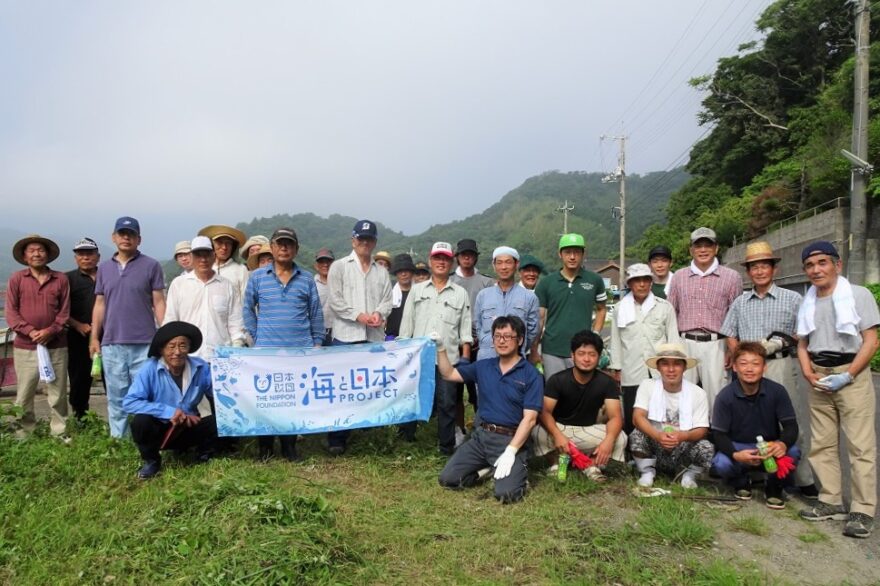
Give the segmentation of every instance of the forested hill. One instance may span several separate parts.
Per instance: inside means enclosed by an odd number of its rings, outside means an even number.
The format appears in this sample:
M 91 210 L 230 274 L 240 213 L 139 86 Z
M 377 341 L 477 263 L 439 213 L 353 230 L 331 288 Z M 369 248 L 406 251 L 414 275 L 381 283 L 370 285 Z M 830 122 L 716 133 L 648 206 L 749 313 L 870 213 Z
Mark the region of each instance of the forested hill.
M 834 199 L 849 195 L 850 165 L 839 153 L 842 148 L 850 149 L 852 121 L 854 52 L 854 2 L 842 0 L 779 0 L 768 6 L 755 23 L 764 36 L 762 41 L 741 46 L 737 54 L 719 60 L 715 73 L 692 81 L 694 87 L 707 92 L 698 119 L 712 130 L 692 148 L 686 168 L 692 178 L 672 196 L 667 209 L 668 225 L 650 228 L 632 252 L 638 256 L 657 243 L 671 244 L 678 258 L 685 258 L 689 231 L 700 225 L 715 227 L 722 245 L 730 245 L 734 238 L 758 236 L 773 222 Z M 880 120 L 877 116 L 880 91 L 880 48 L 876 42 L 871 44 L 869 160 L 876 168 L 880 160 Z M 875 173 L 868 195 L 875 199 L 880 191 L 880 175 Z M 880 31 L 880 17 L 876 8 L 872 13 L 871 31 Z
M 485 268 L 491 259 L 491 250 L 498 245 L 507 244 L 534 255 L 551 266 L 556 266 L 556 245 L 563 226 L 563 215 L 555 210 L 567 200 L 574 209 L 568 216 L 569 231 L 584 233 L 590 257 L 606 257 L 617 256 L 619 225 L 611 216 L 611 207 L 619 205 L 618 184 L 600 182 L 603 175 L 599 173 L 550 171 L 528 179 L 483 212 L 452 223 L 435 225 L 419 235 L 407 236 L 382 224 L 380 214 L 373 218 L 380 226 L 380 240 L 378 249 L 387 250 L 394 254 L 413 250 L 417 259 L 424 259 L 433 241 L 444 240 L 453 243 L 462 238 L 469 237 L 477 239 L 481 252 L 480 266 Z M 351 229 L 357 218 L 335 215 L 325 219 L 310 213 L 262 218 L 236 225 L 247 234 L 270 234 L 277 226 L 291 226 L 297 231 L 301 244 L 300 259 L 303 264 L 310 265 L 315 251 L 322 246 L 330 246 L 339 256 L 349 253 Z M 626 186 L 628 201 L 632 202 L 628 216 L 628 242 L 634 243 L 648 226 L 665 220 L 663 210 L 671 193 L 685 183 L 687 175 L 682 169 L 670 171 L 628 176 Z

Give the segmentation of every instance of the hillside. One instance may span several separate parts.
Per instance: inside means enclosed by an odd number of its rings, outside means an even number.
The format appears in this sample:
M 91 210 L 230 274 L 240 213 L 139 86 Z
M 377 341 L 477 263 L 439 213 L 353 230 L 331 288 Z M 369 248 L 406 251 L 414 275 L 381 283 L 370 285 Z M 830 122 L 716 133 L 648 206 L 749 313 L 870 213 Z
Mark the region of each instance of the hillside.
M 373 218 L 380 227 L 379 249 L 389 251 L 393 254 L 413 250 L 417 259 L 424 259 L 433 241 L 444 240 L 453 243 L 468 236 L 476 239 L 483 254 L 479 264 L 485 269 L 489 263 L 491 249 L 503 243 L 535 255 L 550 266 L 556 266 L 556 243 L 563 226 L 563 215 L 555 210 L 566 200 L 575 208 L 569 215 L 569 231 L 584 233 L 588 243 L 588 254 L 592 257 L 617 257 L 619 225 L 611 216 L 611 207 L 618 205 L 617 184 L 602 184 L 600 173 L 550 171 L 528 179 L 520 186 L 512 190 L 485 211 L 451 223 L 434 225 L 421 234 L 409 236 L 383 225 L 379 213 Z M 357 218 L 338 215 L 322 218 L 311 213 L 258 218 L 236 226 L 247 234 L 270 234 L 277 226 L 291 226 L 297 231 L 301 244 L 300 261 L 310 265 L 315 251 L 322 246 L 329 246 L 340 256 L 350 252 L 350 231 Z M 628 245 L 636 242 L 647 227 L 665 221 L 663 210 L 671 193 L 687 182 L 688 176 L 681 168 L 665 173 L 627 176 L 628 201 L 633 202 L 628 218 Z

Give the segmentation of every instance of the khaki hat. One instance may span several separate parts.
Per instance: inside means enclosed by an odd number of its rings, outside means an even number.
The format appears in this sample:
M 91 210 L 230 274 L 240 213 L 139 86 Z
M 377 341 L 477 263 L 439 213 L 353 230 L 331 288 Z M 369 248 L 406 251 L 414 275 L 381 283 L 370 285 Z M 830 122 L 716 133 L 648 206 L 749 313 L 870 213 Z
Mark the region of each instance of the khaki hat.
M 677 359 L 685 361 L 686 365 L 686 369 L 692 368 L 698 364 L 700 360 L 688 356 L 684 345 L 680 343 L 667 343 L 659 345 L 654 355 L 646 360 L 645 363 L 651 369 L 657 369 L 657 364 L 660 359 Z
M 782 259 L 775 255 L 769 243 L 763 241 L 747 244 L 745 260 L 739 264 L 748 268 L 749 263 L 760 261 L 771 261 L 778 262 Z
M 224 236 L 228 237 L 237 243 L 236 248 L 239 249 L 245 244 L 247 238 L 243 232 L 230 226 L 222 225 L 210 225 L 201 229 L 198 233 L 199 236 L 208 236 L 212 241 Z
M 262 244 L 260 249 L 256 253 L 249 256 L 246 263 L 248 269 L 252 271 L 257 269 L 259 266 L 259 257 L 263 254 L 271 254 L 272 252 L 271 246 L 268 244 Z
M 58 245 L 49 239 L 36 234 L 32 234 L 25 237 L 16 242 L 13 247 L 13 256 L 16 261 L 23 265 L 28 266 L 24 256 L 24 252 L 27 246 L 32 243 L 37 243 L 41 244 L 45 247 L 47 254 L 47 264 L 57 259 L 60 253 Z
M 717 244 L 717 236 L 714 230 L 707 227 L 699 227 L 691 233 L 690 240 L 691 244 L 695 243 L 699 240 L 704 239 L 710 240 L 712 242 Z
M 375 261 L 384 260 L 390 264 L 392 262 L 392 258 L 389 252 L 383 250 L 376 253 L 373 257 Z
M 643 263 L 636 263 L 629 266 L 626 270 L 626 281 L 628 284 L 630 280 L 637 278 L 644 277 L 653 278 L 652 272 L 649 266 Z
M 246 261 L 248 258 L 249 250 L 253 245 L 258 244 L 269 244 L 269 240 L 268 237 L 261 235 L 253 235 L 242 245 L 240 253 L 241 258 Z
M 183 254 L 190 253 L 192 249 L 190 241 L 180 241 L 175 244 L 174 251 L 174 258 L 179 254 Z

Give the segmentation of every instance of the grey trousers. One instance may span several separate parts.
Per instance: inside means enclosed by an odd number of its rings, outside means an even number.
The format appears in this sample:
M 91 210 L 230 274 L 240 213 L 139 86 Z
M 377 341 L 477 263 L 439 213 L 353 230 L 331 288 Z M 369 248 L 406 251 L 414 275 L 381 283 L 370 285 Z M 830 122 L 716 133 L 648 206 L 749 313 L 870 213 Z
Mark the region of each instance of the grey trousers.
M 439 478 L 440 485 L 448 488 L 459 489 L 475 485 L 478 480 L 478 470 L 488 467 L 492 467 L 508 445 L 513 437 L 477 428 L 466 442 L 459 447 L 441 472 Z M 494 489 L 495 498 L 504 503 L 511 503 L 521 500 L 525 493 L 528 470 L 526 460 L 528 450 L 524 446 L 517 452 L 511 472 L 506 478 L 495 480 Z

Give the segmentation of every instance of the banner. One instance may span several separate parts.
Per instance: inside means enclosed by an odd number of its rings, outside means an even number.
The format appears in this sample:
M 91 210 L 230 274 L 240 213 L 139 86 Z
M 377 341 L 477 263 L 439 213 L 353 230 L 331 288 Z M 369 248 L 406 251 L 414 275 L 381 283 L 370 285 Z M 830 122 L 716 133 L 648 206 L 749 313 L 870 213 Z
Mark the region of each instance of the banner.
M 419 420 L 427 421 L 431 414 L 434 392 L 436 347 L 428 338 L 414 338 L 387 342 L 315 348 L 246 348 L 218 347 L 211 363 L 218 435 L 223 436 L 243 436 L 305 434 L 390 425 Z

